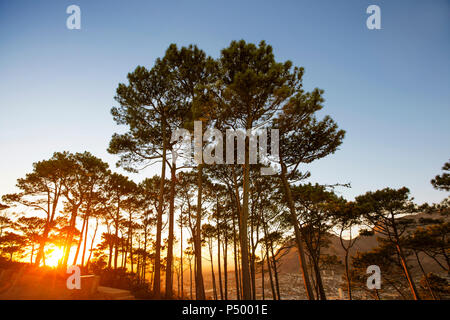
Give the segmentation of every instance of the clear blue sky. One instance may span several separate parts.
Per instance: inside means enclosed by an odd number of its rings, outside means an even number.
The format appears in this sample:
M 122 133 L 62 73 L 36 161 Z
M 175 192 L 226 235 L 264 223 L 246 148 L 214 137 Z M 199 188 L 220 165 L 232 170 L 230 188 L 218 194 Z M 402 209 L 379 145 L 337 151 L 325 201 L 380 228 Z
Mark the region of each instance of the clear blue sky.
M 127 73 L 139 65 L 151 67 L 155 59 L 162 55 L 170 43 L 181 45 L 194 43 L 214 57 L 233 40 L 244 39 L 251 42 L 265 40 L 273 46 L 278 60 L 290 60 L 306 69 L 305 88 L 321 87 L 325 90 L 326 106 L 323 114 L 330 114 L 347 133 L 343 145 L 337 153 L 310 166 L 313 181 L 324 183 L 351 182 L 353 189 L 341 191 L 349 200 L 360 193 L 385 187 L 409 187 L 418 202 L 439 202 L 448 194 L 433 190 L 429 182 L 450 157 L 450 1 L 243 1 L 186 0 L 182 1 L 5 1 L 0 1 L 0 194 L 14 191 L 15 180 L 30 171 L 32 162 L 49 158 L 54 151 L 89 151 L 114 165 L 117 157 L 107 154 L 106 149 L 111 135 L 118 130 L 108 111 L 116 104 L 113 99 L 117 83 L 125 81 Z M 66 25 L 66 7 L 75 3 L 81 7 L 81 30 L 67 30 Z M 366 9 L 372 3 L 381 7 L 381 30 L 367 30 L 366 25 Z M 139 180 L 145 175 L 152 175 L 154 170 L 131 176 Z

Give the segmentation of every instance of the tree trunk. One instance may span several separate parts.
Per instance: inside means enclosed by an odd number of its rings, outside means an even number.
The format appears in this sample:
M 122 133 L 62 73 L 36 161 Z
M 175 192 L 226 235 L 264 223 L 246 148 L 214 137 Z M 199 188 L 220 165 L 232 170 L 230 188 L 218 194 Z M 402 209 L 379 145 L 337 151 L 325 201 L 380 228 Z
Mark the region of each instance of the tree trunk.
M 166 278 L 166 298 L 171 300 L 173 293 L 173 282 L 172 278 L 173 266 L 173 254 L 174 232 L 174 208 L 175 194 L 176 174 L 175 176 L 176 170 L 176 166 L 174 162 L 171 167 L 171 177 L 170 194 L 169 217 L 169 227 L 168 242 L 167 255 Z
M 98 217 L 96 220 L 96 227 L 94 231 L 94 234 L 92 238 L 90 249 L 90 251 L 87 262 L 86 261 L 86 266 L 88 266 L 92 255 L 93 247 L 96 235 L 98 228 Z
M 73 237 L 76 225 L 76 220 L 78 211 L 78 207 L 76 207 L 72 209 L 72 213 L 70 222 L 70 226 L 67 237 L 66 236 L 65 250 L 63 259 L 62 266 L 65 267 L 67 266 L 70 253 L 72 244 Z
M 126 268 L 126 264 L 128 252 L 128 240 L 129 242 L 128 236 L 126 242 L 123 240 L 124 236 L 123 232 L 122 234 L 121 239 L 121 244 L 122 256 L 121 254 L 122 259 L 121 266 L 122 268 Z
M 144 283 L 145 281 L 146 264 L 147 252 L 147 227 L 145 224 L 144 229 L 145 227 L 144 235 L 143 254 L 143 258 L 141 266 L 142 271 L 142 275 L 141 277 L 143 280 Z M 153 277 L 156 277 L 156 261 L 158 260 L 156 256 L 155 257 L 155 271 L 153 275 Z M 154 281 L 153 284 L 153 286 L 155 286 L 155 282 Z M 153 282 L 155 279 L 157 278 L 153 278 Z
M 51 205 L 50 199 L 51 197 L 49 192 L 48 196 L 48 200 L 47 204 L 48 208 L 47 215 L 47 221 L 44 228 L 43 234 L 41 238 L 39 247 L 38 252 L 36 256 L 35 262 L 35 266 L 39 267 L 42 258 L 45 266 L 45 246 L 48 240 L 48 235 L 51 229 L 52 224 L 56 213 L 57 205 L 59 200 L 61 189 L 55 185 L 55 189 L 54 196 L 52 204 Z
M 216 214 L 217 234 L 217 238 L 218 262 L 218 273 L 219 283 L 220 297 L 222 301 L 224 299 L 222 283 L 221 268 L 221 253 L 220 234 L 220 216 L 218 198 L 216 198 Z
M 89 216 L 87 216 L 87 218 L 85 232 L 83 246 L 82 257 L 81 264 L 82 268 L 84 266 L 86 251 L 88 238 L 89 220 Z
M 436 296 L 435 295 L 433 290 L 432 289 L 426 273 L 421 262 L 420 261 L 419 256 L 416 250 L 413 250 L 413 251 L 415 255 L 419 266 L 422 272 L 424 277 L 429 291 L 433 299 L 433 300 L 437 300 Z
M 280 289 L 278 276 L 277 263 L 276 258 L 274 253 L 273 242 L 270 242 L 270 245 L 272 257 L 272 263 L 275 280 L 276 292 L 277 300 L 281 300 Z
M 197 201 L 197 208 L 195 240 L 195 248 L 196 270 L 196 300 L 205 300 L 205 295 L 203 278 L 202 269 L 202 260 L 201 237 L 201 229 L 202 207 L 202 164 L 198 164 L 197 183 L 198 188 Z
M 213 266 L 213 262 L 212 243 L 209 243 L 209 248 L 211 264 L 211 271 L 213 290 L 213 294 L 214 300 L 217 300 L 218 298 L 216 285 L 214 269 Z M 211 240 L 210 240 L 211 242 L 213 241 Z M 220 265 L 220 260 L 219 263 Z
M 180 264 L 181 282 L 181 296 L 180 296 L 183 300 L 184 296 L 184 278 L 183 259 L 183 222 L 182 217 L 183 219 L 182 211 L 180 214 L 180 219 L 181 221 L 180 226 L 181 224 L 180 231 Z
M 254 231 L 253 220 L 251 220 L 250 226 L 251 224 L 250 230 L 251 228 L 250 237 L 251 241 L 250 242 L 250 249 L 249 247 L 250 253 L 250 269 L 251 283 L 251 287 L 252 299 L 256 301 L 256 274 L 255 265 L 254 236 Z
M 155 253 L 154 273 L 153 288 L 153 292 L 155 299 L 160 299 L 161 295 L 161 289 L 160 291 L 161 281 L 161 276 L 160 272 L 161 266 L 161 244 L 162 222 L 163 209 L 164 193 L 164 188 L 166 165 L 166 128 L 165 119 L 166 118 L 162 117 L 162 134 L 163 146 L 162 163 L 161 176 L 158 205 L 157 216 L 156 236 Z
M 84 217 L 82 226 L 80 234 L 80 238 L 78 242 L 77 249 L 74 257 L 73 264 L 74 265 L 78 264 L 77 263 L 78 257 L 80 251 L 81 245 L 84 239 L 85 228 L 86 228 L 87 217 L 88 216 Z
M 406 259 L 402 249 L 400 245 L 400 238 L 398 234 L 394 218 L 394 216 L 392 213 L 392 223 L 395 240 L 395 246 L 400 258 L 402 267 L 410 288 L 412 294 L 415 300 L 421 300 L 417 290 L 413 279 L 408 266 L 406 262 Z
M 224 254 L 223 258 L 224 262 L 224 299 L 227 300 L 228 300 L 228 276 L 227 265 L 228 247 L 228 238 L 229 237 L 225 236 L 224 247 Z
M 180 270 L 179 265 L 177 269 L 174 269 L 178 271 L 176 271 L 177 275 L 177 293 L 178 297 L 181 297 L 180 292 L 181 294 L 180 289 Z
M 243 301 L 242 279 L 241 263 L 240 265 L 238 262 L 238 279 L 239 283 L 240 297 Z M 238 245 L 238 261 L 242 261 L 242 257 L 241 255 L 240 248 Z
M 141 283 L 140 271 L 141 259 L 141 252 L 140 248 L 141 244 L 141 240 L 139 236 L 138 241 L 138 251 L 137 260 L 136 275 L 139 283 Z
M 319 266 L 319 262 L 317 261 L 319 258 L 320 257 L 315 257 L 311 260 L 313 260 L 313 264 L 318 291 L 320 299 L 321 300 L 327 300 L 326 298 L 326 294 L 324 288 L 322 279 Z
M 267 253 L 267 262 L 269 275 L 271 287 L 272 295 L 272 299 L 275 300 L 276 300 L 277 296 L 276 294 L 275 287 L 273 279 L 271 264 L 270 259 L 268 248 L 268 246 L 266 247 Z
M 401 248 L 397 243 L 396 245 L 397 251 L 400 257 L 401 262 L 406 278 L 410 287 L 411 292 L 415 300 L 421 300 L 415 285 L 414 280 L 413 281 L 408 265 L 407 267 L 406 259 Z
M 266 254 L 267 263 L 269 276 L 271 287 L 272 295 L 272 299 L 275 300 L 276 300 L 276 296 L 272 273 L 270 262 L 269 246 L 268 241 L 268 237 L 267 226 L 265 222 L 263 221 L 264 241 L 265 242 Z
M 261 245 L 261 282 L 262 300 L 265 300 L 265 290 L 264 267 L 264 253 Z
M 349 300 L 352 300 L 352 296 L 351 281 L 349 273 L 349 265 L 348 260 L 349 252 L 347 249 L 345 252 L 345 268 L 347 285 L 348 295 Z
M 130 227 L 129 242 L 130 261 L 131 267 L 131 273 L 133 273 L 134 267 L 134 263 L 133 240 L 133 233 L 131 221 L 130 222 Z
M 119 240 L 119 229 L 120 209 L 120 197 L 118 197 L 117 210 L 116 212 L 115 227 L 114 248 L 115 246 L 114 257 L 114 269 L 117 269 L 118 264 L 118 260 Z
M 242 276 L 242 296 L 244 300 L 249 300 L 252 298 L 251 293 L 251 284 L 249 264 L 248 239 L 247 229 L 248 225 L 247 226 L 249 211 L 249 176 L 250 172 L 249 155 L 249 139 L 250 138 L 246 137 L 245 144 L 245 162 L 243 170 L 243 201 L 242 210 L 240 213 L 239 236 L 240 242 L 241 262 Z
M 301 230 L 299 229 L 295 207 L 288 180 L 287 179 L 287 169 L 280 156 L 281 172 L 281 177 L 285 192 L 288 204 L 290 211 L 290 215 L 294 229 L 297 246 L 298 249 L 300 266 L 302 270 L 304 284 L 306 291 L 307 296 L 309 300 L 314 300 L 314 293 L 313 293 L 307 268 L 305 256 L 302 241 Z
M 233 249 L 234 255 L 234 262 L 236 289 L 236 299 L 239 300 L 240 300 L 240 290 L 238 270 L 238 266 L 237 247 L 237 239 L 236 232 L 235 219 L 233 216 L 233 241 L 234 251 Z
M 349 252 L 350 248 L 352 245 L 352 241 L 351 230 L 350 233 L 349 245 L 345 246 L 343 239 L 343 234 L 344 228 L 341 228 L 339 236 L 340 241 L 341 245 L 345 252 L 344 262 L 345 268 L 345 273 L 347 285 L 348 296 L 349 300 L 352 300 L 352 294 L 351 281 L 349 271 Z
M 43 259 L 44 255 L 44 249 L 46 244 L 48 240 L 48 235 L 50 230 L 49 223 L 48 221 L 45 227 L 44 226 L 44 231 L 42 236 L 41 239 L 37 255 L 35 261 L 35 266 L 39 267 L 41 259 Z
M 193 287 L 192 266 L 192 256 L 189 260 L 190 279 L 190 299 L 193 300 Z
M 109 241 L 109 253 L 108 264 L 108 268 L 111 268 L 112 267 L 112 263 L 113 249 L 113 244 L 111 238 Z

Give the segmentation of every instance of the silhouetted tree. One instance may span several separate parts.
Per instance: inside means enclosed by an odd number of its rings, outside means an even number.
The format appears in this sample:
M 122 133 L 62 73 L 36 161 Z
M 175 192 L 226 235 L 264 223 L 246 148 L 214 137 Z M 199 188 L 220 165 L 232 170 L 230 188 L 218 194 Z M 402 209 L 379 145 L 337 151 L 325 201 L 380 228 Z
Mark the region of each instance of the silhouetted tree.
M 300 164 L 307 164 L 324 157 L 335 152 L 343 140 L 345 133 L 343 130 L 339 130 L 337 125 L 328 115 L 319 121 L 316 118 L 315 113 L 323 108 L 323 90 L 315 89 L 311 92 L 305 92 L 302 88 L 302 77 L 304 72 L 303 68 L 296 69 L 295 76 L 295 90 L 290 93 L 288 102 L 283 107 L 282 111 L 275 120 L 274 127 L 279 130 L 279 164 L 281 168 L 280 177 L 290 214 L 290 218 L 294 231 L 304 283 L 308 299 L 314 299 L 314 296 L 311 285 L 303 247 L 302 232 L 298 225 L 296 209 L 292 195 L 291 184 L 295 182 L 309 177 L 309 172 L 301 173 L 299 169 Z
M 450 168 L 450 162 L 446 162 L 442 168 L 444 172 L 440 175 L 436 175 L 436 177 L 435 178 L 431 180 L 431 183 L 435 189 L 446 191 L 450 191 L 450 172 L 449 174 Z
M 398 189 L 387 188 L 373 192 L 367 192 L 366 194 L 356 197 L 356 201 L 363 209 L 363 214 L 365 219 L 372 227 L 375 231 L 385 236 L 395 247 L 401 262 L 402 267 L 414 299 L 419 300 L 420 297 L 406 260 L 406 256 L 402 247 L 401 241 L 401 237 L 410 225 L 412 221 L 408 219 L 399 219 L 399 216 L 415 212 L 416 208 L 409 196 L 409 189 L 405 187 Z
M 10 261 L 13 261 L 13 257 L 15 253 L 19 253 L 23 252 L 23 246 L 25 245 L 26 241 L 25 237 L 15 233 L 7 231 L 1 238 L 0 236 L 0 248 L 2 252 L 2 253 L 6 253 L 10 257 Z
M 60 153 L 56 152 L 50 160 L 44 160 L 33 164 L 33 172 L 26 174 L 25 178 L 18 179 L 16 185 L 20 191 L 19 193 L 5 195 L 1 198 L 7 203 L 13 205 L 19 204 L 36 210 L 43 211 L 46 215 L 46 222 L 35 261 L 35 265 L 39 266 L 43 257 L 49 234 L 52 228 L 57 212 L 58 205 L 61 199 L 63 186 L 67 173 L 66 169 L 67 159 L 67 153 Z
M 21 216 L 17 221 L 16 225 L 16 229 L 20 231 L 24 236 L 26 240 L 26 244 L 31 247 L 30 258 L 30 262 L 32 265 L 35 250 L 35 246 L 39 243 L 41 234 L 46 223 L 46 220 L 38 217 L 29 217 Z
M 353 228 L 360 224 L 360 218 L 361 212 L 358 207 L 354 202 L 348 202 L 342 199 L 342 201 L 336 203 L 332 213 L 334 222 L 338 229 L 339 238 L 341 246 L 345 252 L 344 260 L 345 272 L 345 276 L 347 284 L 347 291 L 349 300 L 352 300 L 352 290 L 349 265 L 350 251 L 353 247 L 358 239 L 359 238 L 353 236 L 354 232 Z M 344 232 L 347 232 L 347 238 L 346 240 Z

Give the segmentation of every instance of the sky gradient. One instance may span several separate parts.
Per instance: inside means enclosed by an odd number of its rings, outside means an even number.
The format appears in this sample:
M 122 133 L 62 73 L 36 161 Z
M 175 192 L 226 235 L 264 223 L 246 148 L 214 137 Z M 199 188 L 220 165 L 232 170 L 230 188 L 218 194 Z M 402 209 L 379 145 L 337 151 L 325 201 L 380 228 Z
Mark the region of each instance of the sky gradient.
M 116 126 L 110 114 L 111 107 L 117 105 L 113 98 L 118 83 L 126 81 L 126 75 L 139 64 L 150 68 L 172 42 L 180 45 L 196 44 L 214 58 L 233 40 L 243 39 L 249 42 L 265 41 L 273 46 L 277 61 L 291 60 L 295 65 L 305 67 L 304 85 L 307 90 L 317 87 L 325 90 L 325 107 L 321 115 L 329 114 L 347 134 L 341 147 L 336 153 L 307 167 L 312 173 L 311 181 L 323 183 L 351 183 L 353 188 L 339 191 L 348 199 L 367 191 L 388 187 L 409 187 L 417 202 L 440 202 L 449 193 L 433 190 L 430 181 L 450 157 L 450 3 L 444 0 L 428 1 L 182 1 L 0 1 L 0 148 L 0 195 L 15 191 L 15 180 L 31 170 L 33 162 L 49 158 L 54 151 L 89 152 L 109 162 L 113 170 L 118 157 L 106 153 L 111 134 L 125 129 Z M 373 3 L 381 7 L 381 30 L 368 30 L 366 26 L 366 8 Z M 81 30 L 66 29 L 66 9 L 71 3 L 81 7 Z M 156 167 L 137 174 L 128 174 L 137 181 L 158 172 Z

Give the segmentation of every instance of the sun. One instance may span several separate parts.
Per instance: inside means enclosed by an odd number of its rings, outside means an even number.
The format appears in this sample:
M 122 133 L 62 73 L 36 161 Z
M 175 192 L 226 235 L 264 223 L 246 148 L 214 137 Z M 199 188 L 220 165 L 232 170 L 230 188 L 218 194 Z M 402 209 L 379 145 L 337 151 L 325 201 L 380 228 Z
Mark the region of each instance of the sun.
M 46 255 L 45 260 L 45 265 L 52 267 L 57 267 L 59 263 L 63 256 L 64 252 L 61 247 L 53 247 L 50 252 Z

